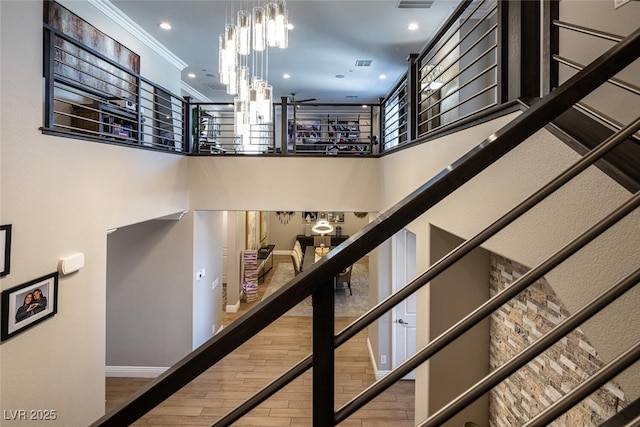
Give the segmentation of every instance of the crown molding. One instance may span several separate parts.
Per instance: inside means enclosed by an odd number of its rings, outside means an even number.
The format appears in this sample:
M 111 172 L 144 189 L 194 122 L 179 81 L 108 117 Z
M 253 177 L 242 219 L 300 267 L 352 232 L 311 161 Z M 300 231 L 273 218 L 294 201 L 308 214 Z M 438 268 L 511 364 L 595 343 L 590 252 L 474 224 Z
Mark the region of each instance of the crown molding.
M 127 31 L 159 55 L 181 71 L 189 65 L 179 58 L 126 15 L 108 0 L 88 0 L 89 3 Z

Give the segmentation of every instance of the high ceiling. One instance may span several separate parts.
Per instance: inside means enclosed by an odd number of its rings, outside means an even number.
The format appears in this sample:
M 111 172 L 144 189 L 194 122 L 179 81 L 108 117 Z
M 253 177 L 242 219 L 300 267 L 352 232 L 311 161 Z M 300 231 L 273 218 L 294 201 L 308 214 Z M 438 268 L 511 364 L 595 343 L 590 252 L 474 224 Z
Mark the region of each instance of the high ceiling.
M 269 48 L 268 59 L 258 57 L 249 60 L 250 67 L 256 70 L 267 68 L 268 82 L 274 86 L 274 101 L 294 93 L 296 100 L 313 98 L 322 103 L 373 103 L 387 94 L 407 69 L 407 58 L 410 53 L 419 53 L 458 4 L 459 0 L 408 1 L 404 0 L 346 0 L 287 0 L 289 22 L 295 26 L 289 33 L 289 45 L 287 49 Z M 235 21 L 237 11 L 266 3 L 257 1 L 165 0 L 110 0 L 115 6 L 188 65 L 182 72 L 183 81 L 205 97 L 202 101 L 228 102 L 233 99 L 219 82 L 218 67 L 218 36 L 223 33 L 225 22 Z M 400 8 L 399 3 L 431 4 L 428 8 Z M 160 22 L 170 22 L 172 30 L 164 30 L 159 27 Z M 355 66 L 358 60 L 371 60 L 370 66 Z M 408 30 L 409 23 L 418 23 L 419 29 L 412 31 Z M 188 73 L 195 73 L 195 78 L 188 77 Z M 289 79 L 282 78 L 285 73 L 290 75 Z M 379 79 L 383 73 L 387 79 Z

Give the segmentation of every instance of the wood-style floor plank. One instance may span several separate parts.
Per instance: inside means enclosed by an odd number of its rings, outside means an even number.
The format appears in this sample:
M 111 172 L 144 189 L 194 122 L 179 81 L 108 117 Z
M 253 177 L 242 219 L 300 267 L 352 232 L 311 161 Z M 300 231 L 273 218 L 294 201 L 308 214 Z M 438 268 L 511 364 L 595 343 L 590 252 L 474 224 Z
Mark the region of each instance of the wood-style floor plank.
M 159 427 L 188 426 L 194 427 L 209 426 L 311 352 L 311 317 L 284 316 L 235 351 L 226 359 L 201 375 L 195 380 L 143 417 L 134 425 Z M 312 375 L 310 370 L 252 411 L 233 426 L 288 427 L 308 427 L 312 425 Z M 409 427 L 414 425 L 414 381 L 400 381 L 341 424 L 342 427 Z M 368 353 L 366 332 L 362 332 L 336 351 L 335 398 L 337 407 L 344 404 L 375 381 L 375 375 Z M 106 378 L 106 412 L 111 410 L 146 384 L 151 379 L 141 378 Z M 274 268 L 259 286 L 260 300 L 278 263 L 291 261 L 289 257 L 275 256 Z M 223 321 L 226 326 L 257 303 L 242 303 L 239 313 L 224 313 Z M 337 330 L 341 330 L 355 319 L 347 318 L 336 318 Z

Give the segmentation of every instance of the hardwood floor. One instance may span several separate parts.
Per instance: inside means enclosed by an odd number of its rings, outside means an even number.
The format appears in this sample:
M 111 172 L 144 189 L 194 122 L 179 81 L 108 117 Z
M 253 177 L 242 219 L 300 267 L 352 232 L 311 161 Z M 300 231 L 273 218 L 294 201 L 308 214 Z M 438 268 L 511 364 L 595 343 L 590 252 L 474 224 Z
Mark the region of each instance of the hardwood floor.
M 222 362 L 210 369 L 138 421 L 135 425 L 163 427 L 178 426 L 210 426 L 217 420 L 311 352 L 311 317 L 284 316 L 243 345 Z M 303 375 L 237 422 L 234 426 L 269 426 L 304 427 L 311 426 L 311 370 Z M 408 427 L 414 425 L 414 381 L 401 381 L 339 425 L 347 427 L 376 427 L 381 426 Z M 367 349 L 367 334 L 363 332 L 336 350 L 335 395 L 338 408 L 376 380 Z M 145 378 L 106 378 L 106 411 L 111 410 L 150 380 Z M 256 304 L 243 302 L 238 313 L 224 313 L 224 324 L 229 325 L 233 320 Z M 266 275 L 264 283 L 260 283 L 260 299 L 278 262 L 290 262 L 289 257 L 275 256 L 274 269 Z M 355 319 L 350 318 L 336 318 L 337 328 L 342 329 Z

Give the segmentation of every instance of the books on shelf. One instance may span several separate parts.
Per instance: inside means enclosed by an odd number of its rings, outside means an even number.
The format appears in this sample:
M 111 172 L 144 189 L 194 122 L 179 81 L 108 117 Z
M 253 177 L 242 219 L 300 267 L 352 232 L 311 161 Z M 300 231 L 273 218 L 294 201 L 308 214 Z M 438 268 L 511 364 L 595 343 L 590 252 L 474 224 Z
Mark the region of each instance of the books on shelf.
M 256 250 L 246 250 L 243 252 L 242 265 L 242 298 L 248 302 L 254 301 L 258 299 L 258 254 Z

